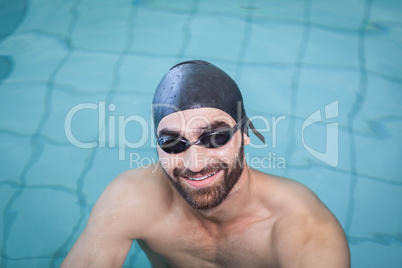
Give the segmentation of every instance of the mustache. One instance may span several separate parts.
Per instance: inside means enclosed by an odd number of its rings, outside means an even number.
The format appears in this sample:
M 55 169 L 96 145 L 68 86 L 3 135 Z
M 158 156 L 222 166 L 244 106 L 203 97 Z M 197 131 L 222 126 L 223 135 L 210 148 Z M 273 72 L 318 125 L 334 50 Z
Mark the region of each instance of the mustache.
M 183 170 L 184 169 L 179 168 L 175 168 L 173 172 L 174 177 L 180 177 L 178 176 L 187 177 L 193 177 L 197 175 L 204 176 L 220 170 L 227 170 L 228 168 L 228 164 L 224 162 L 220 161 L 218 163 L 210 165 L 205 166 L 203 169 L 197 172 L 193 172 L 193 171 L 187 168 Z

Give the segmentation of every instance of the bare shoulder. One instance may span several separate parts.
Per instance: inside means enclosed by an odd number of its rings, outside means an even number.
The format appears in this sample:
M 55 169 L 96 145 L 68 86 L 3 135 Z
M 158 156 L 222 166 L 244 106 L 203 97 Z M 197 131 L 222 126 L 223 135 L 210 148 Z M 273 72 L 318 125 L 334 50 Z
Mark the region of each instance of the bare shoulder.
M 252 171 L 258 185 L 257 188 L 261 190 L 265 197 L 267 202 L 274 208 L 279 211 L 285 213 L 285 215 L 291 215 L 294 213 L 311 213 L 317 210 L 329 212 L 329 215 L 332 215 L 322 202 L 319 199 L 309 188 L 294 180 L 282 177 L 280 177 L 264 173 L 252 169 Z
M 110 222 L 116 219 L 122 224 L 127 223 L 128 230 L 125 232 L 130 233 L 137 237 L 130 237 L 133 239 L 141 238 L 142 234 L 152 222 L 157 222 L 156 218 L 160 218 L 166 210 L 164 207 L 168 205 L 171 198 L 170 188 L 166 181 L 164 174 L 159 167 L 155 169 L 151 168 L 141 168 L 126 171 L 116 177 L 104 191 L 94 207 L 92 214 L 98 215 L 101 218 Z
M 159 166 L 156 168 L 152 167 L 148 168 L 144 168 L 132 169 L 124 172 L 119 175 L 111 182 L 102 195 L 102 198 L 107 198 L 116 197 L 116 195 L 122 197 L 117 199 L 117 201 L 126 201 L 130 200 L 132 201 L 141 199 L 149 197 L 156 198 L 152 195 L 157 192 L 160 196 L 159 190 L 160 191 L 166 190 L 166 182 L 165 175 Z
M 93 208 L 86 227 L 64 261 L 61 267 L 121 267 L 130 248 L 133 239 L 141 239 L 147 232 L 151 226 L 159 221 L 167 210 L 163 207 L 169 204 L 169 188 L 165 187 L 166 179 L 159 169 L 155 170 L 147 169 L 138 169 L 124 172 L 111 182 L 102 194 Z
M 257 173 L 262 182 L 266 184 L 263 188 L 268 189 L 267 200 L 277 218 L 272 231 L 272 242 L 275 246 L 276 252 L 281 265 L 288 267 L 350 267 L 350 256 L 347 241 L 343 230 L 337 219 L 330 211 L 310 189 L 300 183 L 290 179 L 268 175 L 263 173 Z

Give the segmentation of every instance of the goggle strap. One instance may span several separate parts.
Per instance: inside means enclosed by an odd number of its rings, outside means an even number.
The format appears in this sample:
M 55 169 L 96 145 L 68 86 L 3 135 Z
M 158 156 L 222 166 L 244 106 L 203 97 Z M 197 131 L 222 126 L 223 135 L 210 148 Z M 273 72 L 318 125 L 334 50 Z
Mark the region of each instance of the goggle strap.
M 258 131 L 254 126 L 251 120 L 248 119 L 248 123 L 247 123 L 249 127 L 254 134 L 255 135 L 265 144 L 265 137 L 259 132 Z

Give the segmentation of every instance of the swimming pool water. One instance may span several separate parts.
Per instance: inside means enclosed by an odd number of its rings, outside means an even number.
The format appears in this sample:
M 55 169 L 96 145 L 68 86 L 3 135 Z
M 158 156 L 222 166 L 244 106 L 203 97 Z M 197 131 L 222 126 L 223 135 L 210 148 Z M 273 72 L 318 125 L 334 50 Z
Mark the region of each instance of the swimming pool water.
M 402 146 L 402 2 L 390 0 L 331 1 L 327 0 L 251 1 L 170 1 L 150 0 L 120 1 L 92 0 L 56 1 L 0 0 L 0 206 L 2 213 L 0 224 L 1 257 L 0 267 L 58 267 L 84 228 L 92 207 L 103 190 L 120 172 L 157 159 L 150 123 L 150 106 L 154 90 L 166 70 L 182 60 L 201 59 L 209 61 L 225 70 L 235 79 L 243 93 L 247 114 L 254 118 L 256 127 L 264 128 L 268 122 L 270 129 L 264 133 L 269 147 L 255 148 L 260 144 L 252 134 L 254 148 L 247 147 L 248 163 L 266 172 L 295 179 L 310 187 L 337 217 L 346 232 L 352 256 L 352 267 L 402 267 L 402 179 L 401 174 Z M 150 267 L 149 262 L 134 242 L 124 267 Z M 71 119 L 71 136 L 66 130 L 67 114 L 78 105 L 85 105 Z M 125 141 L 139 144 L 144 134 L 147 139 L 137 148 L 118 147 Z M 307 125 L 313 114 L 322 118 L 313 124 Z M 124 120 L 133 115 L 138 119 L 124 125 Z M 79 148 L 80 143 L 90 146 L 94 142 L 98 142 L 93 148 Z

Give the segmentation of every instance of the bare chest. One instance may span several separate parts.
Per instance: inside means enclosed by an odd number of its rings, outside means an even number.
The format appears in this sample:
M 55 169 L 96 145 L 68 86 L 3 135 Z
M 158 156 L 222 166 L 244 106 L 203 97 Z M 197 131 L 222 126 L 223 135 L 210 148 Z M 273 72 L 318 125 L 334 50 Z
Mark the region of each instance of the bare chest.
M 157 230 L 145 241 L 139 241 L 139 243 L 148 256 L 154 267 L 243 267 L 274 267 L 274 256 L 270 237 L 272 228 L 269 223 L 264 221 L 256 223 L 244 225 L 234 226 L 225 230 L 218 230 L 215 232 L 210 232 L 198 225 L 184 224 L 174 226 L 168 225 Z

